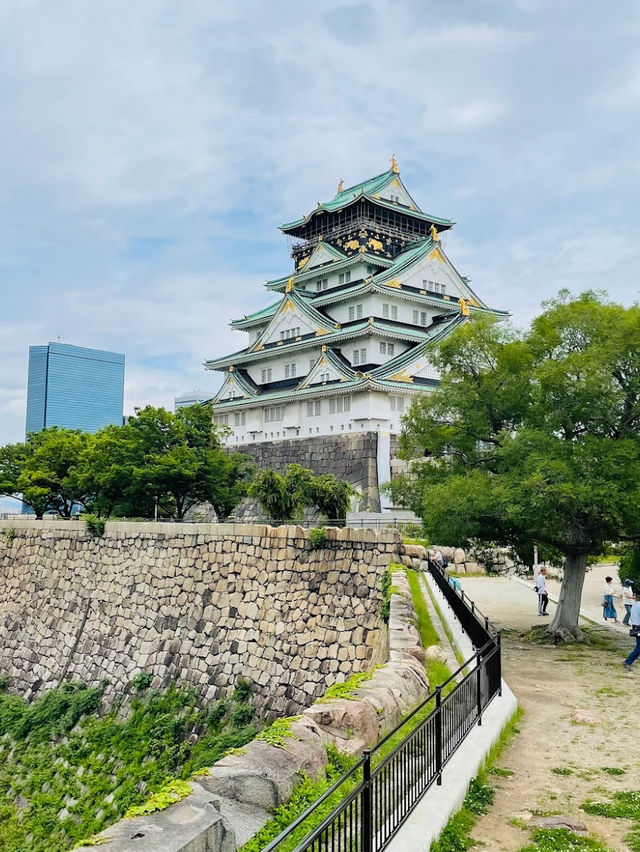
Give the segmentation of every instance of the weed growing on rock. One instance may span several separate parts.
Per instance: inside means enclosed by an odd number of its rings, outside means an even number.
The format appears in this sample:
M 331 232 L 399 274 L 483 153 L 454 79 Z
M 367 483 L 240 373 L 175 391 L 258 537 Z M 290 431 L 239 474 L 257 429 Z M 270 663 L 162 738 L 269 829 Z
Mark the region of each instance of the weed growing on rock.
M 372 678 L 372 673 L 368 672 L 360 672 L 353 675 L 345 682 L 334 684 L 326 690 L 325 694 L 317 701 L 324 702 L 333 699 L 344 698 L 348 698 L 352 697 L 357 688 Z
M 275 747 L 282 748 L 286 748 L 286 740 L 295 736 L 291 730 L 291 724 L 299 720 L 300 716 L 277 718 L 273 723 L 258 734 L 256 740 L 264 741 Z
M 322 527 L 318 528 L 313 528 L 309 530 L 309 545 L 311 550 L 315 550 L 325 548 L 327 541 L 327 537 L 325 528 Z

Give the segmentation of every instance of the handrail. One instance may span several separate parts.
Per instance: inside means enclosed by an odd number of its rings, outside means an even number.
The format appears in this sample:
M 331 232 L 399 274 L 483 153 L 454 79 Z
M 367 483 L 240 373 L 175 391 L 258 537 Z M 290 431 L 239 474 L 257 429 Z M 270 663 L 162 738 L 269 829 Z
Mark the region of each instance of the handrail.
M 492 699 L 501 693 L 501 634 L 482 613 L 452 586 L 446 574 L 430 564 L 429 570 L 449 602 L 475 647 L 474 653 L 370 750 L 365 750 L 361 759 L 264 848 L 263 852 L 274 852 L 346 782 L 362 769 L 362 779 L 341 800 L 331 813 L 319 821 L 296 846 L 294 852 L 382 852 L 418 802 L 434 782 L 440 785 L 443 769 L 475 725 L 481 725 L 484 710 Z M 371 759 L 420 713 L 433 701 L 434 709 L 410 729 L 398 744 L 373 768 Z M 443 690 L 454 682 L 455 686 L 444 696 Z M 466 668 L 467 672 L 461 680 L 456 680 Z

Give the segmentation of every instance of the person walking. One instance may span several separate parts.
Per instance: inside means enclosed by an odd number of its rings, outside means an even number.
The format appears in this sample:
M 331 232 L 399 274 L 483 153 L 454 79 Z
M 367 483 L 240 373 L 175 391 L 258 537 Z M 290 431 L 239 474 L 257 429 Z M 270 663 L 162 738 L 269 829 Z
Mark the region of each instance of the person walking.
M 628 626 L 630 622 L 630 617 L 631 611 L 635 598 L 632 581 L 627 578 L 624 582 L 622 589 L 622 602 L 625 608 L 625 615 L 622 622 L 623 625 Z
M 636 594 L 636 599 L 631 609 L 630 618 L 631 626 L 630 635 L 635 638 L 635 647 L 623 663 L 624 668 L 630 672 L 633 664 L 640 655 L 640 595 Z
M 537 578 L 536 589 L 538 593 L 538 616 L 547 616 L 548 597 L 546 572 L 546 568 L 541 567 Z
M 608 575 L 605 579 L 605 586 L 603 592 L 603 617 L 605 621 L 611 618 L 617 624 L 617 612 L 614 605 L 614 596 L 618 596 L 613 586 L 613 578 Z

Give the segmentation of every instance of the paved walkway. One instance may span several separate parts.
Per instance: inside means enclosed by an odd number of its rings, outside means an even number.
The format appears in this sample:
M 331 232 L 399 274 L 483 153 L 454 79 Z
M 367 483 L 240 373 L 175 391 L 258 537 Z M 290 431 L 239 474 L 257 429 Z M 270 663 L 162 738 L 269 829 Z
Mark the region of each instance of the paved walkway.
M 538 601 L 532 580 L 502 577 L 460 577 L 459 579 L 465 591 L 498 626 L 521 630 L 551 620 L 555 611 L 555 605 L 560 589 L 560 582 L 550 579 L 548 585 L 551 599 L 549 605 L 549 619 L 537 616 Z M 587 573 L 584 586 L 581 611 L 584 621 L 608 626 L 622 635 L 628 635 L 628 628 L 620 624 L 625 612 L 620 600 L 615 597 L 615 605 L 618 612 L 619 623 L 605 622 L 602 616 L 601 602 L 606 576 L 612 576 L 619 592 L 619 581 L 617 566 L 609 564 L 595 565 Z

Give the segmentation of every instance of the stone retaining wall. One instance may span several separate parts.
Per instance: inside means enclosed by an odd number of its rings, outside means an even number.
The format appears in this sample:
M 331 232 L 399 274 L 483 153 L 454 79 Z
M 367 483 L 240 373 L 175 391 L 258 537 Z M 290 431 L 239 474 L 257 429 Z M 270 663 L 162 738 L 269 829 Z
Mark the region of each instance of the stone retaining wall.
M 8 673 L 14 691 L 33 696 L 69 677 L 92 683 L 108 678 L 111 693 L 123 691 L 140 670 L 151 672 L 155 688 L 174 680 L 195 686 L 208 700 L 230 692 L 241 675 L 255 685 L 257 707 L 274 715 L 287 715 L 304 709 L 330 685 L 370 667 L 379 633 L 380 578 L 390 561 L 401 559 L 398 533 L 328 529 L 326 549 L 310 550 L 307 529 L 250 525 L 108 523 L 104 538 L 89 537 L 81 522 L 0 521 L 0 673 Z
M 260 468 L 269 468 L 282 473 L 289 463 L 296 463 L 319 474 L 332 474 L 341 479 L 346 479 L 362 493 L 361 510 L 380 511 L 377 469 L 377 433 L 372 432 L 353 433 L 259 442 L 249 444 L 233 445 L 230 449 L 250 455 Z
M 416 626 L 417 619 L 406 574 L 396 572 L 393 579 L 397 593 L 391 595 L 388 640 L 388 663 L 379 669 L 348 698 L 317 701 L 289 725 L 290 735 L 280 747 L 255 739 L 239 753 L 227 756 L 199 775 L 190 795 L 181 802 L 160 813 L 121 821 L 98 835 L 113 852 L 235 852 L 243 842 L 238 835 L 250 821 L 255 831 L 268 820 L 272 809 L 287 802 L 296 786 L 305 776 L 317 780 L 324 778 L 327 764 L 326 746 L 330 744 L 355 755 L 372 746 L 428 696 L 429 687 L 424 664 L 424 653 Z M 422 548 L 404 549 L 400 557 L 406 565 L 425 557 Z M 90 847 L 82 847 L 78 852 L 88 852 Z

